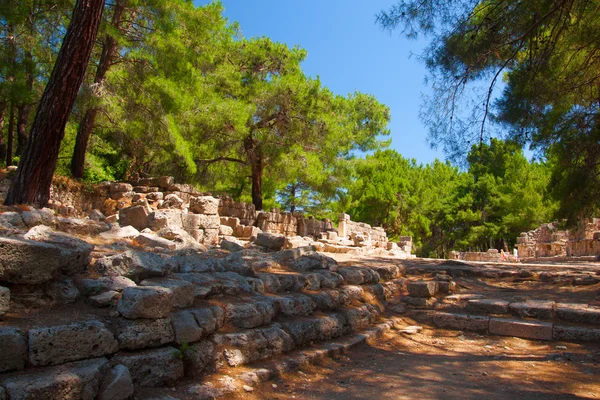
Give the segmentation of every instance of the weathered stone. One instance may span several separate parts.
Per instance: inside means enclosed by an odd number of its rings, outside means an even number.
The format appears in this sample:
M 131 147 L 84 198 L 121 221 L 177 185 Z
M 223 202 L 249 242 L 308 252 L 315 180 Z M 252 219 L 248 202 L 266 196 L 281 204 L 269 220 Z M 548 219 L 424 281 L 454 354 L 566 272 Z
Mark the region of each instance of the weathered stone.
M 165 239 L 153 234 L 143 233 L 134 238 L 133 243 L 139 246 L 153 248 L 162 248 L 170 250 L 176 250 L 176 244 L 170 240 Z
M 0 281 L 21 284 L 39 284 L 50 280 L 54 278 L 62 264 L 61 249 L 55 245 L 46 243 L 22 239 L 0 237 Z
M 275 297 L 275 301 L 278 306 L 279 311 L 286 316 L 293 316 L 310 315 L 316 309 L 317 305 L 312 300 L 309 296 L 301 294 L 292 294 L 284 296 Z
M 67 278 L 56 281 L 51 284 L 50 289 L 53 298 L 57 299 L 61 304 L 74 303 L 81 295 L 81 294 L 75 285 L 72 279 Z
M 204 230 L 211 229 L 217 231 L 217 236 L 220 226 L 220 218 L 216 215 L 207 215 L 193 214 L 196 218 L 198 223 L 197 228 L 204 229 Z
M 596 307 L 580 304 L 557 303 L 554 308 L 557 317 L 566 321 L 579 322 L 600 325 L 600 307 Z
M 134 350 L 151 347 L 157 347 L 174 342 L 174 334 L 170 318 L 164 318 L 162 319 L 144 319 L 132 320 L 120 319 L 117 329 L 117 337 L 120 349 Z
M 489 333 L 493 335 L 511 336 L 529 339 L 544 340 L 552 340 L 553 334 L 553 327 L 552 323 L 548 323 L 535 321 L 526 321 L 496 318 L 491 318 L 489 324 Z
M 3 372 L 15 370 L 20 370 L 24 368 L 27 355 L 27 342 L 26 337 L 23 331 L 19 329 L 11 327 L 0 327 L 0 354 L 3 354 L 0 358 L 0 372 Z
M 197 214 L 218 215 L 219 199 L 215 198 L 211 196 L 201 196 L 197 197 L 191 197 L 189 211 Z
M 147 207 L 140 205 L 136 205 L 124 208 L 119 211 L 119 222 L 120 226 L 125 226 L 130 225 L 139 230 L 142 230 L 148 227 L 148 219 L 149 211 Z
M 376 265 L 370 267 L 380 275 L 381 279 L 388 281 L 394 279 L 401 277 L 404 271 L 401 267 L 394 265 Z
M 337 272 L 343 277 L 346 284 L 356 285 L 368 283 L 377 283 L 380 278 L 378 274 L 370 268 L 364 267 L 351 266 L 347 267 L 340 268 Z
M 101 356 L 113 353 L 118 350 L 118 343 L 111 332 L 99 321 L 92 320 L 87 322 L 81 322 L 65 325 L 33 329 L 29 330 L 29 360 L 31 364 L 37 366 L 62 364 L 66 362 Z
M 275 305 L 273 301 L 266 300 L 261 301 L 238 303 L 230 303 L 225 306 L 225 320 L 235 326 L 242 328 L 253 328 L 270 323 L 276 313 Z
M 223 326 L 224 322 L 224 312 L 219 306 L 214 306 L 210 308 L 195 309 L 189 310 L 193 315 L 198 325 L 202 330 L 202 336 L 204 337 L 209 335 L 213 333 Z
M 568 326 L 554 325 L 553 330 L 553 340 L 580 341 L 589 341 L 600 342 L 600 329 L 596 329 L 584 327 L 572 326 Z
M 453 292 L 456 288 L 456 283 L 453 281 L 438 281 L 439 291 L 440 293 L 444 293 L 445 294 Z
M 439 289 L 439 283 L 436 281 L 412 281 L 407 284 L 407 289 L 410 296 L 414 297 L 418 297 L 429 298 L 434 296 L 438 293 Z
M 216 361 L 216 353 L 214 345 L 211 341 L 205 340 L 191 346 L 189 349 L 184 352 L 184 359 L 186 374 L 194 377 L 198 377 L 206 370 L 214 368 Z
M 167 258 L 163 258 L 159 255 L 154 253 L 139 251 L 132 251 L 130 250 L 124 253 L 98 259 L 93 267 L 100 273 L 106 276 L 125 276 L 136 279 L 143 279 L 151 277 L 161 277 L 174 270 L 177 265 Z
M 111 240 L 113 241 L 128 238 L 132 238 L 137 236 L 141 233 L 137 229 L 130 225 L 122 227 L 116 227 L 108 231 L 100 233 L 100 237 L 106 240 Z
M 172 193 L 165 196 L 164 197 L 164 201 L 161 207 L 161 208 L 168 209 L 182 209 L 184 204 L 184 200 L 182 200 L 182 198 L 175 194 Z
M 228 226 L 224 225 L 220 225 L 219 228 L 219 235 L 224 236 L 232 236 L 234 232 L 232 228 Z
M 35 209 L 27 211 L 22 211 L 21 216 L 26 226 L 30 228 L 36 226 L 40 225 L 53 226 L 55 225 L 54 216 L 54 212 L 50 209 L 44 208 L 39 210 Z
M 9 228 L 25 228 L 25 224 L 22 217 L 20 213 L 11 211 L 7 211 L 0 214 L 0 225 Z
M 501 314 L 505 314 L 509 312 L 509 302 L 504 300 L 492 299 L 472 299 L 467 302 L 465 309 L 467 312 L 474 313 Z
M 30 229 L 24 236 L 25 239 L 54 245 L 60 249 L 60 272 L 66 275 L 72 275 L 85 269 L 89 264 L 94 246 L 82 240 L 61 232 L 55 232 L 48 226 L 39 225 Z
M 225 250 L 227 250 L 231 252 L 238 252 L 243 250 L 244 248 L 241 241 L 233 240 L 236 238 L 224 238 L 220 243 L 220 247 Z
M 133 396 L 134 390 L 133 383 L 128 368 L 121 364 L 117 364 L 111 368 L 110 372 L 105 376 L 99 390 L 98 400 L 124 400 Z
M 265 247 L 272 250 L 281 250 L 285 243 L 285 236 L 280 234 L 276 234 L 264 232 L 260 232 L 257 236 L 255 243 L 257 245 Z
M 143 286 L 162 287 L 170 289 L 173 293 L 173 303 L 174 307 L 185 308 L 192 305 L 194 301 L 194 285 L 191 283 L 183 280 L 164 278 L 153 278 L 142 281 L 139 285 Z
M 10 289 L 6 288 L 7 287 L 0 286 L 0 318 L 1 318 L 8 312 L 10 305 L 10 298 L 11 294 Z
M 97 279 L 91 279 L 89 278 L 81 280 L 81 289 L 85 295 L 92 294 L 99 294 L 106 291 L 113 291 L 120 292 L 124 289 L 128 287 L 133 287 L 137 286 L 134 281 L 128 278 L 121 276 L 111 276 L 107 277 L 101 277 Z
M 168 316 L 173 306 L 173 292 L 169 289 L 161 287 L 130 287 L 123 290 L 122 296 L 118 304 L 117 308 L 120 314 L 129 319 L 148 318 L 162 318 Z
M 199 326 L 193 314 L 189 310 L 185 310 L 172 314 L 171 319 L 172 324 L 175 335 L 175 342 L 181 345 L 185 343 L 193 343 L 199 341 L 202 337 L 203 331 Z
M 112 193 L 117 193 L 128 192 L 133 191 L 133 187 L 131 184 L 127 183 L 112 182 L 110 185 L 109 190 Z
M 173 383 L 182 377 L 184 372 L 183 362 L 179 355 L 179 351 L 172 347 L 165 347 L 165 348 L 149 350 L 125 355 L 118 355 L 112 358 L 112 362 L 125 365 L 128 369 L 131 375 L 134 385 L 145 387 L 155 387 Z
M 108 307 L 116 305 L 119 296 L 119 292 L 113 291 L 107 291 L 102 293 L 88 298 L 88 302 L 92 305 L 98 307 Z
M 320 270 L 338 271 L 338 265 L 336 261 L 332 258 L 316 252 L 309 252 L 311 253 L 304 254 L 289 263 L 289 266 L 293 269 L 300 272 Z
M 419 297 L 405 296 L 401 298 L 401 302 L 411 305 L 415 307 L 424 308 L 428 308 L 433 306 L 437 303 L 437 299 L 434 297 L 427 298 L 425 297 Z
M 552 319 L 553 315 L 553 311 L 554 301 L 544 301 L 528 300 L 524 302 L 517 302 L 509 304 L 510 311 L 522 317 L 528 317 L 544 319 Z
M 374 306 L 368 304 L 355 308 L 349 308 L 344 310 L 343 314 L 348 322 L 349 327 L 353 331 L 358 331 L 365 328 L 374 323 L 378 316 L 378 313 Z
M 480 332 L 487 332 L 489 324 L 490 317 L 462 314 L 456 314 L 437 312 L 433 314 L 433 323 L 440 328 L 447 328 Z
M 182 216 L 187 214 L 182 214 L 181 210 L 175 210 L 163 209 L 165 210 L 156 211 L 149 214 L 148 219 L 148 227 L 154 231 L 158 231 L 164 228 L 183 228 Z
M 166 189 L 170 186 L 174 184 L 174 177 L 170 176 L 161 176 L 163 177 L 159 177 L 157 182 L 158 186 L 162 189 Z
M 102 379 L 109 370 L 109 361 L 104 358 L 93 359 L 70 363 L 51 368 L 39 369 L 10 375 L 5 378 L 0 378 L 0 385 L 4 386 L 10 400 L 36 400 L 40 399 L 49 400 L 92 400 L 97 397 Z

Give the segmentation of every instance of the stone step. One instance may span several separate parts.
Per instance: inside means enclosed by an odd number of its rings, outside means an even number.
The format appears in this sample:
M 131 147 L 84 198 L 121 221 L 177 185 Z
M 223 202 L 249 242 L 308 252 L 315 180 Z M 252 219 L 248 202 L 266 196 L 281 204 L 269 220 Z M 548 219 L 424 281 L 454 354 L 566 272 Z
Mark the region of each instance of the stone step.
M 429 310 L 412 310 L 408 315 L 418 321 L 430 324 L 440 328 L 473 331 L 491 335 L 510 336 L 536 340 L 590 341 L 600 341 L 600 329 L 587 325 L 578 325 L 566 323 L 557 323 L 526 319 L 521 319 L 478 315 L 456 312 L 445 312 Z

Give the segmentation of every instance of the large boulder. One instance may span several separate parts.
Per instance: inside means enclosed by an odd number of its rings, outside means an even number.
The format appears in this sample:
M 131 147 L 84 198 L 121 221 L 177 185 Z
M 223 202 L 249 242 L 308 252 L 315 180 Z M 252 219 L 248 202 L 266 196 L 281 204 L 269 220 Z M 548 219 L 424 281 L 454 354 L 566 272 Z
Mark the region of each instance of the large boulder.
M 136 205 L 124 208 L 119 211 L 119 225 L 124 226 L 130 225 L 140 231 L 144 229 L 148 226 L 148 216 L 150 213 L 147 207 L 142 205 Z
M 82 240 L 61 232 L 54 232 L 49 226 L 39 225 L 30 229 L 24 236 L 25 239 L 52 244 L 57 246 L 61 250 L 60 261 L 60 272 L 66 275 L 72 275 L 82 271 L 90 264 L 91 256 L 94 246 Z
M 272 250 L 281 250 L 285 243 L 285 236 L 281 234 L 276 234 L 264 232 L 260 232 L 257 236 L 255 243 L 257 245 L 265 247 Z

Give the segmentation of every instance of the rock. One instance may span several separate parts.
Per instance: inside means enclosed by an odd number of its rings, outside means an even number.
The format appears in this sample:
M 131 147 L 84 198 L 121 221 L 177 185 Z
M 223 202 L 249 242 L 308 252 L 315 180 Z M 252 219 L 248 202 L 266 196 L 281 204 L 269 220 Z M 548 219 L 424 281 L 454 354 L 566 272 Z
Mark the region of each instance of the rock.
M 310 252 L 310 253 L 302 255 L 298 258 L 292 261 L 289 265 L 292 269 L 301 272 L 317 270 L 322 270 L 337 271 L 338 265 L 336 261 L 332 258 L 316 252 Z
M 24 236 L 25 239 L 54 245 L 59 248 L 61 252 L 59 262 L 60 264 L 59 271 L 66 275 L 73 275 L 86 269 L 91 261 L 91 256 L 94 246 L 82 240 L 61 232 L 55 232 L 49 227 L 40 225 L 30 229 Z
M 86 322 L 81 322 L 65 325 L 33 329 L 29 330 L 29 360 L 31 364 L 37 366 L 62 364 L 66 362 L 96 357 L 114 353 L 118 350 L 118 344 L 113 335 L 101 322 L 94 320 Z
M 198 243 L 196 239 L 185 230 L 177 227 L 167 227 L 158 231 L 157 235 L 163 238 L 170 240 L 174 242 L 178 248 L 192 248 L 205 251 L 206 249 L 205 247 Z
M 164 228 L 183 228 L 182 214 L 181 210 L 174 210 L 165 209 L 153 212 L 149 214 L 148 219 L 148 227 L 154 231 L 159 231 Z
M 191 311 L 185 310 L 172 314 L 171 319 L 172 324 L 175 335 L 175 342 L 180 345 L 187 343 L 193 343 L 199 341 L 202 337 L 203 333 Z
M 166 348 L 155 349 L 124 355 L 118 355 L 112 358 L 112 362 L 122 364 L 128 368 L 135 386 L 152 387 L 162 386 L 173 383 L 184 376 L 183 360 L 179 356 L 180 352 L 176 349 L 172 347 L 164 347 Z
M 0 286 L 0 318 L 2 318 L 8 311 L 10 307 L 10 289 L 6 288 L 7 287 Z
M 109 188 L 110 193 L 118 193 L 129 192 L 133 191 L 133 187 L 131 184 L 127 183 L 111 182 Z
M 60 303 L 64 304 L 71 303 L 75 302 L 81 295 L 79 291 L 71 279 L 68 278 L 57 281 L 52 284 L 51 289 L 53 293 L 53 297 L 57 299 Z
M 84 293 L 86 295 L 92 294 L 93 295 L 99 294 L 106 291 L 113 291 L 120 292 L 124 289 L 128 287 L 132 287 L 137 286 L 134 281 L 128 278 L 121 276 L 111 276 L 107 277 L 101 277 L 97 279 L 91 279 L 89 278 L 81 280 L 81 289 Z
M 130 287 L 123 290 L 122 296 L 118 304 L 117 308 L 120 314 L 126 318 L 132 319 L 145 318 L 162 318 L 168 316 L 173 306 L 173 301 L 174 297 L 173 292 L 169 289 L 161 287 Z
M 291 249 L 307 247 L 312 245 L 313 241 L 307 238 L 304 238 L 300 236 L 295 236 L 291 237 L 286 237 L 285 240 L 283 248 L 286 249 Z
M 197 197 L 192 197 L 190 200 L 190 205 L 189 209 L 191 213 L 210 215 L 218 215 L 219 199 L 215 198 L 211 196 L 199 196 Z
M 412 306 L 422 308 L 428 308 L 434 306 L 437 302 L 437 298 L 433 297 L 428 298 L 422 297 L 405 296 L 401 298 L 401 301 Z
M 173 307 L 184 308 L 191 306 L 193 303 L 195 298 L 194 293 L 194 286 L 192 283 L 182 280 L 163 278 L 154 278 L 145 280 L 140 283 L 141 286 L 161 287 L 170 289 L 173 293 Z
M 0 225 L 9 228 L 16 229 L 21 228 L 21 229 L 25 228 L 25 223 L 20 213 L 11 211 L 7 211 L 0 214 Z
M 225 250 L 227 250 L 231 252 L 238 252 L 243 250 L 244 248 L 242 244 L 242 242 L 238 241 L 233 238 L 229 237 L 231 238 L 224 238 L 220 243 L 220 247 Z
M 136 205 L 124 208 L 119 211 L 119 224 L 124 227 L 125 226 L 130 225 L 138 230 L 142 230 L 148 226 L 148 216 L 150 213 L 147 207 L 140 205 Z
M 107 223 L 98 221 L 75 219 L 76 218 L 68 218 L 56 217 L 57 226 L 57 230 L 73 234 L 85 236 L 95 236 L 110 229 L 109 225 Z
M 228 226 L 224 225 L 220 225 L 219 228 L 219 235 L 224 236 L 232 236 L 234 232 L 232 228 Z
M 122 227 L 115 227 L 108 231 L 100 233 L 100 237 L 106 240 L 111 240 L 115 241 L 120 239 L 133 238 L 139 235 L 141 233 L 137 229 L 130 225 Z
M 175 250 L 177 246 L 175 243 L 169 240 L 165 239 L 153 234 L 142 233 L 133 239 L 133 243 L 141 247 L 156 248 L 156 247 L 171 250 Z
M 346 284 L 355 285 L 359 285 L 367 283 L 376 283 L 380 280 L 379 274 L 367 267 L 350 266 L 346 267 L 340 268 L 337 272 L 343 277 Z
M 100 211 L 96 209 L 94 209 L 88 214 L 88 218 L 91 220 L 96 221 L 104 221 L 106 218 L 106 216 Z
M 441 293 L 447 294 L 453 292 L 456 288 L 456 283 L 453 281 L 438 281 L 439 291 Z
M 62 253 L 60 248 L 52 244 L 16 238 L 10 238 L 0 237 L 0 281 L 21 284 L 36 284 L 43 283 L 55 278 L 58 271 L 63 265 L 61 262 L 61 257 Z
M 589 306 L 584 304 L 579 304 L 557 303 L 554 308 L 557 317 L 566 321 L 579 322 L 600 325 L 600 307 Z
M 108 224 L 114 224 L 118 222 L 119 220 L 119 215 L 117 214 L 114 214 L 107 216 L 104 221 L 105 222 Z
M 180 197 L 175 194 L 169 194 L 164 197 L 164 201 L 161 207 L 161 208 L 168 209 L 177 209 L 181 210 L 183 208 L 184 202 Z
M 214 230 L 217 236 L 219 235 L 220 220 L 217 215 L 210 215 L 192 214 L 188 214 L 188 218 L 192 216 L 196 224 L 197 222 L 196 228 L 207 230 Z
M 27 211 L 22 211 L 21 216 L 26 226 L 30 228 L 36 226 L 40 225 L 53 226 L 55 225 L 54 216 L 54 211 L 48 208 L 44 208 L 39 210 L 35 209 Z
M 117 364 L 111 368 L 110 372 L 105 376 L 99 390 L 98 400 L 124 400 L 133 396 L 134 392 L 134 388 L 130 373 L 127 367 L 121 364 Z
M 507 314 L 509 311 L 509 303 L 508 301 L 493 299 L 473 299 L 468 301 L 465 310 L 470 313 L 500 314 Z
M 98 259 L 94 265 L 95 270 L 106 276 L 124 276 L 136 279 L 143 279 L 151 277 L 161 277 L 172 271 L 176 268 L 176 264 L 171 260 L 163 258 L 160 255 L 148 252 L 127 250 L 127 252 Z
M 509 304 L 510 311 L 522 317 L 529 318 L 552 319 L 553 315 L 553 311 L 554 301 L 544 301 L 528 300 L 524 302 L 517 302 Z
M 552 340 L 553 336 L 553 324 L 544 322 L 515 320 L 498 318 L 491 318 L 489 322 L 489 333 L 492 335 L 497 335 L 518 337 L 522 338 L 540 340 Z
M 0 385 L 4 386 L 10 400 L 60 399 L 72 399 L 93 400 L 98 395 L 101 381 L 110 368 L 108 360 L 103 357 L 61 365 L 56 367 L 34 370 L 11 375 L 0 379 Z
M 11 327 L 0 327 L 0 353 L 3 355 L 0 358 L 0 372 L 3 372 L 15 370 L 20 370 L 24 368 L 27 355 L 27 341 L 25 333 L 19 329 Z
M 170 176 L 161 176 L 163 177 L 159 177 L 157 182 L 158 186 L 162 189 L 166 189 L 172 185 L 174 184 L 174 177 Z
M 490 317 L 484 316 L 479 316 L 463 314 L 453 314 L 449 313 L 435 312 L 433 315 L 433 322 L 437 327 L 480 332 L 487 332 L 489 324 Z
M 219 306 L 214 306 L 210 308 L 194 309 L 190 310 L 194 317 L 199 327 L 202 331 L 202 337 L 205 337 L 213 333 L 219 329 L 224 325 L 225 316 L 224 312 Z
M 415 281 L 407 283 L 407 289 L 410 296 L 415 297 L 429 298 L 433 296 L 438 293 L 439 289 L 439 283 L 436 281 Z
M 200 377 L 203 372 L 214 367 L 216 360 L 216 353 L 214 345 L 211 341 L 205 340 L 191 346 L 189 349 L 184 352 L 184 358 L 186 374 L 190 375 L 193 377 Z
M 385 307 L 395 313 L 399 314 L 403 314 L 407 312 L 407 308 L 404 304 L 400 303 L 392 303 L 394 304 L 389 304 Z
M 90 296 L 87 301 L 92 305 L 98 307 L 107 307 L 116 305 L 119 296 L 119 292 L 113 291 L 108 291 L 94 296 Z
M 117 328 L 117 338 L 120 349 L 133 350 L 151 347 L 157 347 L 174 342 L 175 337 L 170 318 L 163 318 L 161 319 L 140 319 L 134 320 L 120 319 Z
M 555 324 L 553 328 L 553 340 L 578 341 L 587 341 L 600 342 L 600 329 L 588 328 L 589 327 L 567 326 L 563 326 Z
M 285 236 L 280 234 L 276 234 L 263 232 L 259 232 L 257 236 L 255 243 L 257 245 L 265 247 L 272 250 L 281 250 L 285 242 Z
M 242 328 L 254 328 L 263 325 L 269 324 L 276 315 L 275 302 L 266 300 L 265 301 L 261 301 L 238 303 L 230 303 L 225 306 L 225 320 L 235 326 Z

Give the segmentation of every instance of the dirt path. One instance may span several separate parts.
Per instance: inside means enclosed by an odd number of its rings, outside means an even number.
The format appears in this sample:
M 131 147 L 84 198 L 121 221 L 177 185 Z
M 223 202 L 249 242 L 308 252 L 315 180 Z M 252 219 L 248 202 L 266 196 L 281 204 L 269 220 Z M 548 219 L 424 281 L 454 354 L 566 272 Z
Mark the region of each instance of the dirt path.
M 255 399 L 498 399 L 600 399 L 600 343 L 584 344 L 531 341 L 517 338 L 486 336 L 470 333 L 426 328 L 420 333 L 409 335 L 393 331 L 374 343 L 360 346 L 344 356 L 324 361 L 319 364 L 285 376 L 281 379 L 265 383 L 251 393 L 239 394 L 234 398 Z

